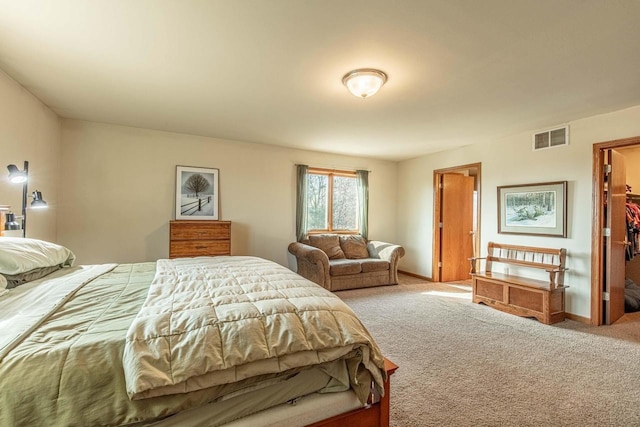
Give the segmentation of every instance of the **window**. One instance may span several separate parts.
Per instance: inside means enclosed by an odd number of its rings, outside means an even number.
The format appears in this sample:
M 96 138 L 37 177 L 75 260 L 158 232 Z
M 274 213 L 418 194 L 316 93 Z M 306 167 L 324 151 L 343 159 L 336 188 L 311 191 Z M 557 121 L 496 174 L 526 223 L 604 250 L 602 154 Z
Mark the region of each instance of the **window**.
M 297 184 L 296 189 L 296 237 L 298 241 L 303 241 L 308 234 L 327 232 L 355 234 L 360 234 L 363 238 L 368 239 L 369 171 L 365 170 L 358 170 L 354 172 L 313 168 L 299 163 L 296 167 Z
M 309 168 L 307 194 L 307 223 L 309 232 L 336 232 L 355 233 L 359 232 L 358 215 L 358 197 L 356 177 L 355 172 L 318 169 Z

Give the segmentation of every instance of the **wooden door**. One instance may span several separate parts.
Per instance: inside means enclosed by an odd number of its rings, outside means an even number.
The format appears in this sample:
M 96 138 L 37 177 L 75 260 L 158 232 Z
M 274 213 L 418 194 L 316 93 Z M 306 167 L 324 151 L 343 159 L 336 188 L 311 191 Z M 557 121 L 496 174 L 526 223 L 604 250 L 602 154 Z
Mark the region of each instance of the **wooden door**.
M 440 228 L 441 237 L 440 251 L 440 281 L 445 282 L 469 279 L 470 264 L 468 258 L 473 257 L 474 238 L 473 234 L 474 214 L 473 210 L 474 177 L 451 173 L 441 175 L 441 220 L 442 224 Z
M 612 324 L 624 315 L 625 262 L 626 236 L 626 172 L 624 158 L 617 150 L 608 150 L 608 156 L 610 168 L 607 185 L 606 226 L 609 230 L 609 236 L 605 237 L 605 276 L 604 291 L 608 293 L 608 298 L 604 299 L 605 323 Z

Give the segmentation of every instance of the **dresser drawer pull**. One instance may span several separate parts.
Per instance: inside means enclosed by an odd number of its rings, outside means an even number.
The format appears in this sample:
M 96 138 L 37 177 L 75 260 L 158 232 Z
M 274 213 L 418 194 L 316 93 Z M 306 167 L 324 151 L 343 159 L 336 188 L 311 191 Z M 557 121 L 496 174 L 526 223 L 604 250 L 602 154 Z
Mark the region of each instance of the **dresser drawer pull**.
M 208 246 L 195 246 L 195 249 L 208 249 Z

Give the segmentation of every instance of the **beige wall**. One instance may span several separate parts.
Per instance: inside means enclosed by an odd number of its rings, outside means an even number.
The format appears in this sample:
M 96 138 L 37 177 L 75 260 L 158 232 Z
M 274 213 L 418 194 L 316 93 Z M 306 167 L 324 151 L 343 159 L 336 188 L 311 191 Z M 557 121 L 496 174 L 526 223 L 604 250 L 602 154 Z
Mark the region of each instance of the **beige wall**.
M 400 162 L 398 172 L 398 242 L 406 247 L 407 254 L 401 261 L 401 269 L 431 277 L 433 210 L 433 170 L 477 162 L 482 162 L 481 226 L 482 254 L 486 256 L 486 244 L 490 241 L 548 247 L 565 247 L 568 251 L 567 266 L 571 269 L 564 280 L 569 286 L 567 297 L 567 312 L 590 318 L 590 275 L 592 196 L 592 144 L 599 142 L 640 135 L 640 106 L 625 110 L 570 122 L 570 146 L 532 152 L 531 145 L 531 131 L 490 143 L 475 145 Z M 497 233 L 497 186 L 568 180 L 568 238 L 505 235 Z
M 175 165 L 219 168 L 220 172 L 220 219 L 232 221 L 232 254 L 237 255 L 254 255 L 273 260 L 284 265 L 292 265 L 286 246 L 295 239 L 295 163 L 302 163 L 321 167 L 370 170 L 370 238 L 395 242 L 397 163 L 290 149 L 262 145 L 64 119 L 62 127 L 62 162 L 60 208 L 58 227 L 59 241 L 74 251 L 80 263 L 131 262 L 149 261 L 168 256 L 169 222 L 174 216 Z
M 625 149 L 620 150 L 625 158 L 626 175 L 627 179 L 627 184 L 632 187 L 632 193 L 636 194 L 640 194 L 640 147 L 635 147 L 631 148 Z
M 221 169 L 221 219 L 233 221 L 232 253 L 261 256 L 286 265 L 293 264 L 285 249 L 294 238 L 295 163 L 304 163 L 314 166 L 351 169 L 365 168 L 370 170 L 370 238 L 401 243 L 408 253 L 401 262 L 401 269 L 431 277 L 433 206 L 433 170 L 477 162 L 482 162 L 481 235 L 483 248 L 490 241 L 567 248 L 569 253 L 567 311 L 589 318 L 590 297 L 591 197 L 591 151 L 593 143 L 640 135 L 640 106 L 570 122 L 570 146 L 531 152 L 531 132 L 397 163 L 343 156 L 71 120 L 59 120 L 55 114 L 5 74 L 0 72 L 0 146 L 3 162 L 0 167 L 29 160 L 31 168 L 30 190 L 41 190 L 50 206 L 50 210 L 30 212 L 28 236 L 63 243 L 76 252 L 81 263 L 146 261 L 168 256 L 168 222 L 174 215 L 175 165 L 214 167 Z M 568 239 L 497 234 L 496 186 L 504 185 L 568 180 Z M 10 204 L 18 211 L 21 201 L 21 191 L 6 181 L 0 188 L 0 204 Z
M 14 164 L 22 170 L 24 160 L 28 161 L 30 170 L 28 187 L 29 193 L 35 190 L 41 191 L 49 206 L 48 210 L 28 210 L 27 236 L 52 241 L 56 241 L 56 220 L 58 209 L 58 194 L 60 135 L 60 121 L 54 113 L 25 89 L 0 70 L 0 154 L 0 205 L 9 205 L 17 215 L 21 215 L 22 195 L 22 185 L 9 183 L 7 165 Z M 32 201 L 28 199 L 27 206 Z

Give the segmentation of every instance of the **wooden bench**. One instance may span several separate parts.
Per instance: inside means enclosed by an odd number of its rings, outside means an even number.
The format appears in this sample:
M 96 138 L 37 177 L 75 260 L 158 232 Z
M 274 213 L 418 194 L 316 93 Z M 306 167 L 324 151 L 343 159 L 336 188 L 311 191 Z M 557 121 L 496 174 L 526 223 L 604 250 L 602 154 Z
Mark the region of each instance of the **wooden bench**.
M 564 280 L 566 249 L 554 249 L 511 245 L 488 242 L 487 258 L 468 258 L 471 262 L 472 288 L 473 303 L 482 303 L 505 312 L 525 317 L 533 317 L 547 325 L 565 320 L 565 291 Z M 522 267 L 547 271 L 550 280 L 538 280 L 509 274 L 510 265 L 520 270 Z M 485 273 L 478 272 L 477 266 L 480 259 L 486 259 Z M 504 269 L 503 273 L 496 272 L 495 263 L 500 263 Z

